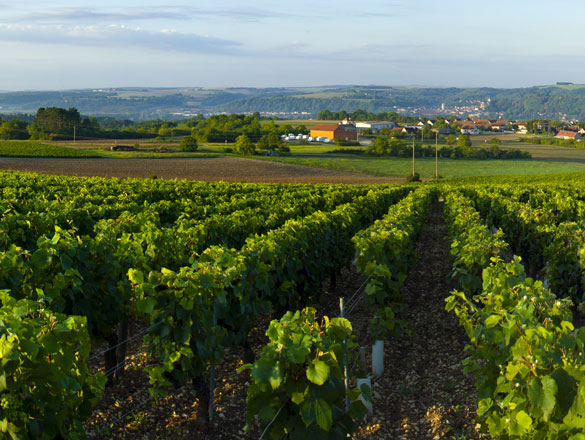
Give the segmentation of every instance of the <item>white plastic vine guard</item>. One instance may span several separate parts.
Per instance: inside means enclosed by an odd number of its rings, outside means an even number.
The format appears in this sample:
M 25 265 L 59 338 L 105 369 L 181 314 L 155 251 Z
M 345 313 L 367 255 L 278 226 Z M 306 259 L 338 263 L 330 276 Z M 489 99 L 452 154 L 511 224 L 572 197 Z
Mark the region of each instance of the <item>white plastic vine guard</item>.
M 384 340 L 376 340 L 372 347 L 372 372 L 374 378 L 378 378 L 383 374 L 384 370 Z

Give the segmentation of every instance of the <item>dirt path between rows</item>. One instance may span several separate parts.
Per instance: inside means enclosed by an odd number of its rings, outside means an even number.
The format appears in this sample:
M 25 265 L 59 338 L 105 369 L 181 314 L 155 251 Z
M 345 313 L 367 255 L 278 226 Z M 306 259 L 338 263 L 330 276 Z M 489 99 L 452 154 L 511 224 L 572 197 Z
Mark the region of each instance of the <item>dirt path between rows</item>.
M 81 176 L 92 176 L 126 178 L 145 178 L 182 179 L 208 181 L 246 182 L 269 183 L 332 183 L 355 184 L 380 184 L 404 182 L 404 178 L 373 176 L 362 174 L 267 161 L 230 157 L 213 157 L 169 159 L 129 159 L 99 158 L 94 159 L 20 158 L 9 158 L 1 157 L 0 162 L 0 170 L 14 170 L 47 174 Z
M 476 402 L 476 391 L 473 384 L 473 378 L 464 374 L 462 370 L 462 361 L 465 357 L 464 348 L 468 340 L 455 315 L 445 312 L 445 299 L 453 288 L 451 277 L 450 246 L 440 204 L 436 203 L 422 232 L 416 250 L 417 260 L 406 281 L 403 292 L 406 309 L 405 316 L 411 323 L 413 333 L 387 342 L 385 363 L 387 367 L 381 381 L 373 388 L 383 397 L 384 405 L 377 404 L 375 409 L 380 420 L 384 420 L 386 424 L 381 426 L 375 438 L 402 439 L 486 439 L 485 435 L 478 432 L 475 420 Z

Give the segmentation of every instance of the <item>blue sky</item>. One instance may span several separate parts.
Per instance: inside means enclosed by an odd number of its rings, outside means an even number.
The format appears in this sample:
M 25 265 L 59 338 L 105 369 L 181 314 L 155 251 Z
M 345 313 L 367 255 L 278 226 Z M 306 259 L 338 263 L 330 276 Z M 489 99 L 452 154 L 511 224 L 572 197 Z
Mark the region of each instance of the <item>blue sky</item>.
M 585 33 L 582 29 L 585 4 L 575 0 L 552 2 L 537 0 L 474 2 L 453 0 L 383 1 L 268 1 L 240 2 L 233 0 L 206 2 L 105 0 L 98 2 L 52 0 L 48 2 L 20 0 L 15 2 L 0 1 L 0 90 L 41 90 L 135 86 L 190 87 L 252 86 L 257 87 L 302 86 L 337 84 L 521 87 L 567 81 L 585 84 Z

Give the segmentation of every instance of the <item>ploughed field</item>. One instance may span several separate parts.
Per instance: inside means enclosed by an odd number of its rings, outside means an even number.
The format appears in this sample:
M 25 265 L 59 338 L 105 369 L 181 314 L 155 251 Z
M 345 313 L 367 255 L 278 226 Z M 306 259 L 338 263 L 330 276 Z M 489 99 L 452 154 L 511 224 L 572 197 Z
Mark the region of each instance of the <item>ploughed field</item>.
M 522 179 L 488 179 L 402 185 L 267 184 L 69 177 L 9 172 L 0 175 L 0 437 L 33 438 L 347 438 L 535 438 L 579 439 L 585 425 L 585 334 L 579 326 L 585 276 L 585 187 L 582 176 L 563 176 L 534 184 Z M 384 371 L 374 372 L 371 346 L 378 340 L 384 341 Z M 359 386 L 357 379 L 369 376 L 371 386 Z M 366 405 L 373 404 L 373 415 L 367 416 Z
M 166 179 L 181 179 L 209 181 L 276 183 L 337 183 L 354 184 L 393 183 L 403 181 L 403 178 L 389 177 L 378 177 L 353 172 L 330 170 L 305 166 L 231 157 L 215 157 L 168 159 L 149 159 L 95 158 L 89 159 L 77 158 L 73 159 L 59 158 L 24 158 L 0 157 L 0 170 L 15 170 L 48 174 L 76 176 L 92 176 L 126 178 L 147 178 L 156 177 Z

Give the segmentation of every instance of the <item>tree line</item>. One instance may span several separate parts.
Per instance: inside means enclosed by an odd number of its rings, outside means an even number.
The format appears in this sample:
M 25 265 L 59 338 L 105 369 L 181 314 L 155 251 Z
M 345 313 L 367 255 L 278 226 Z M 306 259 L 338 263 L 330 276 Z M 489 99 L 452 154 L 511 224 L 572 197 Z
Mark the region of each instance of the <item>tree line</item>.
M 55 107 L 42 107 L 37 110 L 36 114 L 32 120 L 28 117 L 18 117 L 12 116 L 4 120 L 0 118 L 0 139 L 5 140 L 11 139 L 18 140 L 65 140 L 84 137 L 99 138 L 119 138 L 152 137 L 156 135 L 132 131 L 108 130 L 101 126 L 96 117 L 82 117 L 78 110 L 73 107 L 67 109 Z

